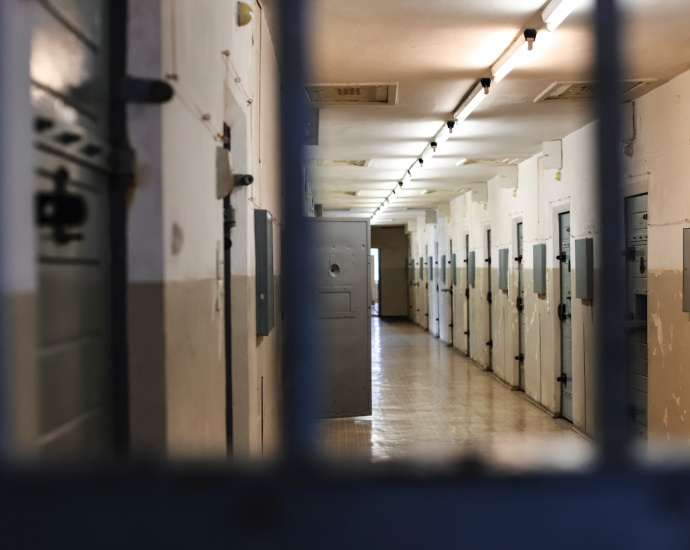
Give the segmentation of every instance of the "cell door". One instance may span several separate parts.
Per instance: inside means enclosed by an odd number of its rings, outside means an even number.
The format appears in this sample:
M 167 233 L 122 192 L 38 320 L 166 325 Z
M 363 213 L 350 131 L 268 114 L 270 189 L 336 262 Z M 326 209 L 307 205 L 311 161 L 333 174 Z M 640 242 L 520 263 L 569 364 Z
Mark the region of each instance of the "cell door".
M 316 250 L 313 298 L 313 314 L 322 343 L 321 363 L 323 370 L 325 417 L 332 418 L 371 415 L 371 325 L 369 316 L 370 290 L 369 284 L 370 270 L 370 254 L 369 227 L 367 221 L 326 218 L 309 218 L 313 225 Z
M 486 344 L 488 348 L 488 367 L 491 371 L 493 364 L 493 343 L 492 336 L 493 332 L 492 305 L 492 291 L 491 256 L 491 230 L 489 229 L 486 234 L 487 252 L 487 256 L 485 260 L 487 276 L 487 294 L 488 316 L 488 340 Z
M 523 223 L 517 224 L 517 239 L 518 255 L 516 259 L 518 263 L 518 291 L 517 306 L 519 318 L 518 328 L 519 332 L 519 353 L 517 358 L 519 362 L 519 388 L 524 391 L 525 389 L 525 348 L 526 328 L 524 308 L 525 299 L 524 280 L 523 243 Z
M 430 259 L 432 267 L 431 271 L 433 275 L 429 279 L 433 279 L 432 290 L 432 317 L 433 321 L 432 326 L 433 327 L 432 334 L 436 337 L 440 337 L 440 319 L 441 315 L 440 308 L 440 300 L 439 296 L 440 292 L 440 268 L 439 263 L 440 259 L 439 252 L 439 245 L 436 241 L 434 249 L 434 257 Z
M 465 326 L 465 330 L 467 350 L 467 355 L 470 356 L 470 337 L 471 325 L 470 318 L 471 320 L 470 311 L 470 289 L 469 268 L 470 238 L 468 233 L 465 240 L 466 244 L 465 249 L 466 253 L 464 262 L 466 267 L 466 274 L 465 278 L 466 282 L 465 297 L 466 311 Z
M 647 326 L 647 297 L 648 217 L 647 212 L 648 198 L 646 194 L 626 199 L 626 254 L 628 331 L 628 403 L 630 416 L 629 425 L 632 432 L 641 439 L 647 440 L 648 361 Z
M 564 418 L 572 422 L 573 418 L 572 354 L 571 288 L 570 213 L 559 214 L 559 254 L 557 258 L 560 263 L 560 290 L 561 302 L 558 307 L 558 313 L 561 329 L 561 375 L 557 378 L 561 383 L 561 413 Z
M 31 96 L 34 113 L 35 175 L 37 210 L 37 248 L 39 344 L 38 356 L 39 420 L 39 445 L 41 454 L 79 457 L 108 453 L 112 447 L 110 303 L 109 154 L 109 85 L 108 2 L 104 0 L 31 2 L 33 25 L 31 60 Z

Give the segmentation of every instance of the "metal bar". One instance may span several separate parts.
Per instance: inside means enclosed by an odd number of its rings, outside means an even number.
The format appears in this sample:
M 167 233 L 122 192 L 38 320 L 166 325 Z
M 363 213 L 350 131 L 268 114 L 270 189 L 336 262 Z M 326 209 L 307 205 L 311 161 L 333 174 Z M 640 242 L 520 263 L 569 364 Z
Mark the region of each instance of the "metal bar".
M 111 91 L 110 106 L 110 139 L 113 152 L 113 170 L 110 189 L 111 270 L 112 374 L 113 442 L 115 455 L 128 456 L 130 447 L 128 351 L 127 318 L 127 225 L 126 200 L 128 188 L 134 183 L 133 164 L 133 154 L 127 134 L 127 114 L 126 101 L 117 93 L 119 82 L 126 77 L 127 55 L 128 2 L 110 0 L 110 87 Z
M 284 314 L 284 353 L 285 419 L 286 423 L 285 452 L 288 457 L 302 459 L 314 456 L 316 447 L 315 421 L 318 414 L 318 389 L 316 364 L 318 339 L 312 317 L 312 242 L 309 226 L 305 217 L 305 188 L 303 158 L 304 131 L 307 112 L 305 102 L 305 2 L 301 0 L 286 0 L 280 3 L 281 113 L 281 149 L 283 161 L 283 206 L 284 230 L 282 236 L 281 262 L 282 298 Z
M 620 128 L 620 84 L 622 72 L 619 37 L 620 18 L 616 0 L 596 0 L 596 73 L 598 88 L 596 103 L 598 122 L 598 183 L 597 187 L 599 223 L 601 230 L 599 307 L 597 308 L 599 333 L 597 354 L 600 374 L 600 391 L 599 408 L 602 440 L 601 457 L 603 466 L 622 466 L 629 460 L 629 440 L 626 423 L 626 342 L 623 324 L 625 308 L 624 281 L 625 273 L 621 255 L 624 248 L 624 225 L 621 169 L 619 161 L 621 141 Z

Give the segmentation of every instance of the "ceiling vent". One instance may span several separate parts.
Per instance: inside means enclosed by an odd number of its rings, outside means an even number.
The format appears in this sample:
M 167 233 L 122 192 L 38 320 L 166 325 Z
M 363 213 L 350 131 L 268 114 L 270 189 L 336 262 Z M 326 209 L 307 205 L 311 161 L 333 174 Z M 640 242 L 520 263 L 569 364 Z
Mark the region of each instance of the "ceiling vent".
M 597 91 L 597 83 L 590 81 L 569 81 L 564 82 L 555 82 L 546 88 L 534 101 L 535 103 L 544 102 L 566 102 L 592 100 L 594 99 Z M 621 98 L 624 100 L 630 99 L 630 96 L 641 91 L 648 86 L 657 81 L 654 79 L 626 80 L 621 83 Z
M 393 105 L 397 104 L 398 83 L 382 83 L 378 84 L 319 84 L 307 85 L 306 90 L 312 104 L 320 106 L 327 105 Z
M 317 166 L 322 167 L 367 167 L 371 164 L 372 160 L 327 160 L 316 160 Z

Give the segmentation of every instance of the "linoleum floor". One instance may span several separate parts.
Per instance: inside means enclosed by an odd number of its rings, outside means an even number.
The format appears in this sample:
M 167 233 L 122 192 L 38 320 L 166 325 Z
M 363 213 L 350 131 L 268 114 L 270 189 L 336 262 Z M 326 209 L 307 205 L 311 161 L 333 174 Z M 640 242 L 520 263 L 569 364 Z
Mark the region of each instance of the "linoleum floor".
M 480 456 L 496 467 L 527 469 L 548 466 L 571 468 L 585 465 L 593 457 L 593 448 L 590 442 L 575 432 L 567 421 L 554 418 L 527 401 L 522 393 L 513 391 L 445 344 L 410 322 L 380 320 L 372 317 L 372 395 L 373 415 L 365 417 L 324 420 L 320 426 L 322 452 L 329 458 L 373 461 L 398 460 L 423 461 L 451 461 L 470 454 Z

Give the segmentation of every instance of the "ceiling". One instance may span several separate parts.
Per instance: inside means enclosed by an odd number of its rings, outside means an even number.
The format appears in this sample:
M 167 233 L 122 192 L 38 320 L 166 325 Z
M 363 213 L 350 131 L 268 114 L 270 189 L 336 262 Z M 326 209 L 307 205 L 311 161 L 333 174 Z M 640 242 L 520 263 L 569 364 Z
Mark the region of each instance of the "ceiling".
M 550 34 L 541 21 L 541 11 L 548 2 L 537 0 L 314 0 L 311 5 L 310 76 L 311 83 L 398 83 L 398 105 L 359 105 L 323 106 L 320 112 L 319 145 L 307 147 L 307 158 L 323 160 L 372 160 L 365 166 L 317 166 L 316 160 L 309 162 L 309 172 L 316 203 L 324 204 L 325 215 L 370 216 L 481 78 L 491 76 L 490 68 L 525 27 L 539 29 L 534 52 L 500 83 L 493 83 L 488 97 L 466 121 L 459 125 L 418 177 L 403 187 L 402 200 L 386 212 L 383 223 L 399 223 L 488 181 L 498 173 L 498 166 L 472 164 L 455 166 L 459 159 L 527 158 L 540 151 L 542 141 L 562 138 L 593 119 L 590 102 L 534 103 L 535 98 L 556 81 L 591 80 L 593 57 L 593 32 L 591 21 L 594 0 L 584 0 L 561 26 Z M 686 32 L 690 15 L 690 2 L 683 0 L 621 0 L 627 22 L 624 47 L 628 78 L 657 79 L 657 83 L 645 87 L 645 92 L 690 68 L 690 33 Z

